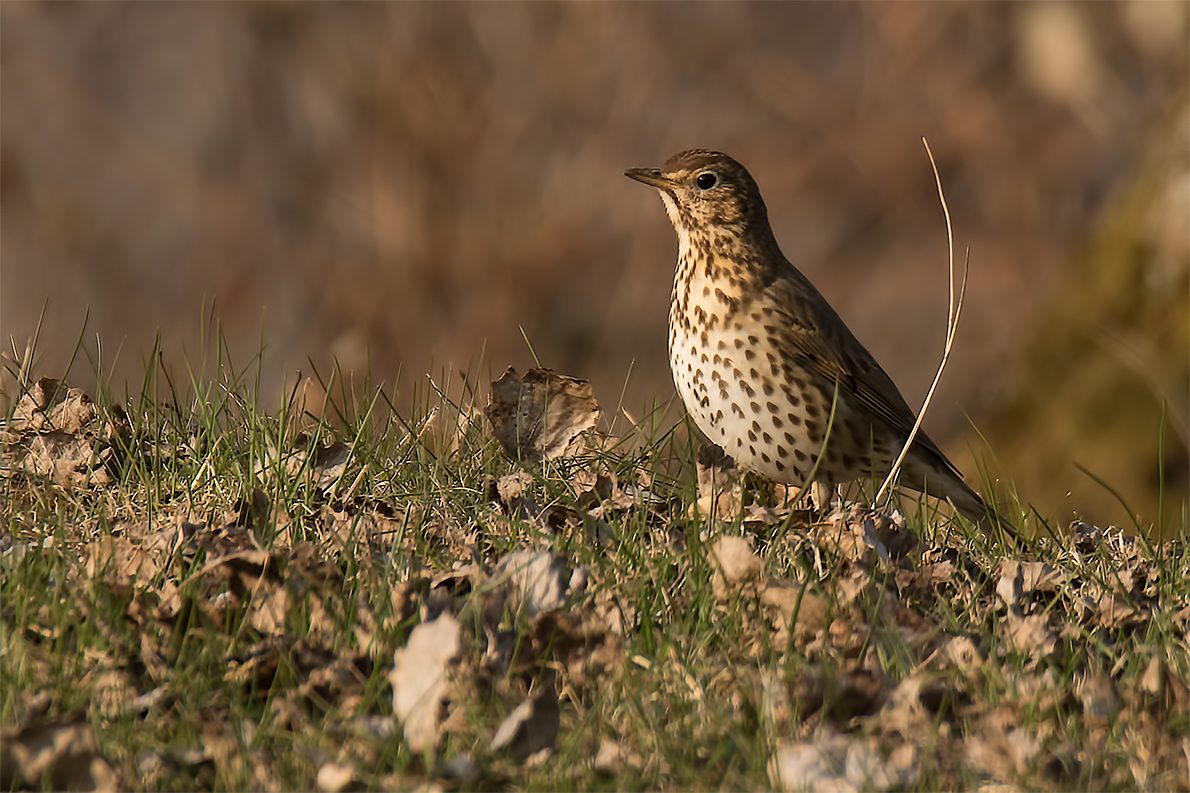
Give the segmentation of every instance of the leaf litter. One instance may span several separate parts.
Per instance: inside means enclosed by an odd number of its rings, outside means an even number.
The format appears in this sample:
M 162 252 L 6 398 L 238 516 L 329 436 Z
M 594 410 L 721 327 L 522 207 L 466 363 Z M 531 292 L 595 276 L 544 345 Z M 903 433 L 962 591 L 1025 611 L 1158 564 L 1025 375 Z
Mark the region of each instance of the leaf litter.
M 506 456 L 502 473 L 480 473 L 468 510 L 428 492 L 401 494 L 374 484 L 353 443 L 303 435 L 250 461 L 249 490 L 173 500 L 147 515 L 123 508 L 63 532 L 38 529 L 37 498 L 92 499 L 119 505 L 128 468 L 154 455 L 178 460 L 194 454 L 195 444 L 146 443 L 116 409 L 98 410 L 86 395 L 49 378 L 32 384 L 3 429 L 3 471 L 12 511 L 0 548 L 6 663 L 23 687 L 5 698 L 3 785 L 77 790 L 235 787 L 275 790 L 291 787 L 407 789 L 432 784 L 502 787 L 561 763 L 561 746 L 582 745 L 587 757 L 567 778 L 589 785 L 602 774 L 628 787 L 673 787 L 681 760 L 653 733 L 633 728 L 633 718 L 660 719 L 697 758 L 722 734 L 724 719 L 764 725 L 772 751 L 755 771 L 779 789 L 879 790 L 980 785 L 1188 787 L 1187 595 L 1184 550 L 1175 543 L 1155 550 L 1112 529 L 1076 526 L 1068 537 L 1037 541 L 1030 558 L 992 559 L 951 532 L 925 543 L 900 514 L 843 503 L 824 514 L 791 502 L 792 490 L 753 482 L 711 447 L 698 454 L 694 497 L 687 501 L 652 468 L 628 465 L 596 427 L 599 410 L 588 383 L 541 369 L 519 376 L 511 369 L 495 382 L 483 418 Z M 700 564 L 706 569 L 710 618 L 735 636 L 705 659 L 683 654 L 680 635 L 651 657 L 639 641 L 658 606 L 679 622 L 695 609 Z M 467 466 L 481 413 L 443 404 L 409 436 L 439 465 Z M 68 606 L 17 607 L 11 594 L 35 572 Z M 163 729 L 177 742 L 125 748 L 96 729 Z M 194 691 L 190 659 L 212 652 L 222 666 L 212 690 Z M 63 668 L 55 654 L 65 641 L 82 646 L 81 659 Z M 1077 717 L 1084 733 L 1072 736 L 1060 724 Z M 278 498 L 287 483 L 297 484 L 293 501 Z M 593 706 L 607 718 L 588 722 Z

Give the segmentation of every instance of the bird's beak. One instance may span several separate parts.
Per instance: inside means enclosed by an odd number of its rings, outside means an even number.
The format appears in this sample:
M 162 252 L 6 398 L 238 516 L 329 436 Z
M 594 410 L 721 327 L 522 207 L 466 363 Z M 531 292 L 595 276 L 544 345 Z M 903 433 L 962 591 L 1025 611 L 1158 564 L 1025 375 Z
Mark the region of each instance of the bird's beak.
M 656 168 L 634 168 L 625 171 L 625 175 L 632 179 L 651 186 L 664 190 L 671 189 L 676 186 L 675 182 L 663 176 L 660 170 Z

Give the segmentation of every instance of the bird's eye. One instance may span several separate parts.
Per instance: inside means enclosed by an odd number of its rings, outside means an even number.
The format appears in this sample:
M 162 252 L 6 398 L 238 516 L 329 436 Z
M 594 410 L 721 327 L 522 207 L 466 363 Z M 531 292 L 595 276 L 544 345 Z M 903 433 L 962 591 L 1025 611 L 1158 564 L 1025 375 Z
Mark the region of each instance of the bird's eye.
M 705 172 L 697 176 L 696 183 L 699 188 L 703 190 L 707 190 L 712 188 L 716 185 L 717 181 L 715 173 Z

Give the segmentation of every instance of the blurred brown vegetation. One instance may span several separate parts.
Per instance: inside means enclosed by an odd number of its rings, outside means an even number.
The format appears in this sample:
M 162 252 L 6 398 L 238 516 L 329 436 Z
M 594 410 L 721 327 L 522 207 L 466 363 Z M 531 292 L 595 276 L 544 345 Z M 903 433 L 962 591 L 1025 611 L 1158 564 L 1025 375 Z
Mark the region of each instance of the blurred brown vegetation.
M 82 332 L 84 354 L 100 361 L 117 397 L 138 388 L 158 330 L 168 361 L 201 361 L 200 335 L 213 315 L 241 366 L 264 346 L 265 393 L 316 364 L 399 382 L 398 404 L 429 374 L 483 365 L 482 375 L 532 363 L 521 329 L 544 365 L 591 380 L 606 410 L 622 402 L 635 416 L 673 397 L 663 345 L 675 239 L 657 198 L 621 176 L 625 167 L 658 164 L 678 149 L 696 146 L 728 150 L 757 175 L 785 253 L 809 275 L 914 402 L 923 396 L 941 351 L 946 313 L 946 235 L 921 136 L 935 151 L 954 221 L 957 255 L 971 248 L 972 272 L 955 355 L 925 426 L 956 455 L 966 446 L 1048 515 L 1129 524 L 1112 497 L 1073 466 L 1079 461 L 1118 489 L 1147 521 L 1156 521 L 1160 403 L 1166 400 L 1165 518 L 1186 501 L 1187 333 L 1187 5 L 1156 2 L 1117 4 L 144 4 L 0 3 L 0 164 L 0 335 L 21 353 L 46 305 L 36 374 L 61 375 Z M 970 430 L 967 415 L 984 431 L 999 464 Z M 76 363 L 71 380 L 88 388 L 86 366 Z

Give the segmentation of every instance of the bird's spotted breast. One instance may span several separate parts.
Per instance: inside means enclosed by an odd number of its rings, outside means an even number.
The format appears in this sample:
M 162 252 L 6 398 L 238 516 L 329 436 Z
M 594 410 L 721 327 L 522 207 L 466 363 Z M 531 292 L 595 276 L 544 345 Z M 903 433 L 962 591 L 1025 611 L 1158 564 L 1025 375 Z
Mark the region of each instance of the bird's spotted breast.
M 821 450 L 830 404 L 823 404 L 822 392 L 778 348 L 780 341 L 771 320 L 772 313 L 725 280 L 712 280 L 688 262 L 684 268 L 680 263 L 670 321 L 669 355 L 677 389 L 699 428 L 741 466 L 778 482 L 802 485 Z

